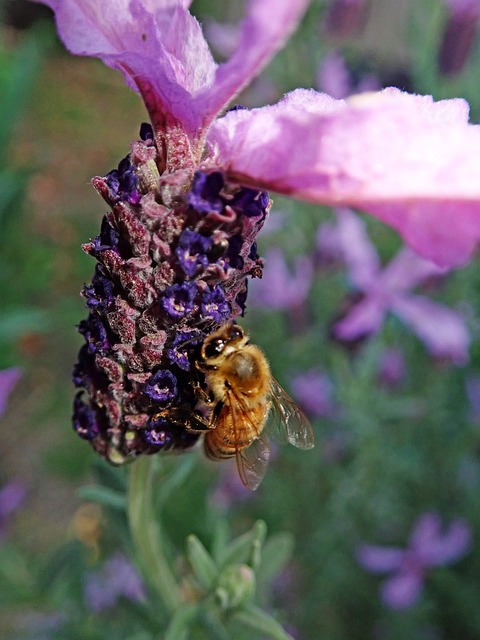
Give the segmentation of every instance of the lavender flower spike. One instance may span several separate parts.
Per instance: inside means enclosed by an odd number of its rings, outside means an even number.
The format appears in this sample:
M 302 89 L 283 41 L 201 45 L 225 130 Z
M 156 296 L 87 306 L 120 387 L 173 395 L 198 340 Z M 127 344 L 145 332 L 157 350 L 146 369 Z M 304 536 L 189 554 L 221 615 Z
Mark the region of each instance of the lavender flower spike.
M 192 381 L 196 343 L 186 337 L 196 333 L 201 341 L 221 324 L 245 311 L 248 277 L 261 277 L 263 262 L 256 252 L 255 240 L 271 207 L 267 189 L 321 203 L 342 203 L 365 208 L 398 229 L 407 240 L 441 264 L 465 262 L 480 237 L 480 185 L 477 179 L 477 160 L 480 155 L 480 131 L 467 123 L 468 107 L 461 99 L 434 103 L 431 98 L 408 95 L 393 89 L 351 102 L 337 101 L 314 91 L 296 90 L 270 108 L 225 110 L 237 94 L 261 71 L 298 25 L 309 0 L 249 0 L 235 50 L 226 63 L 216 64 L 197 20 L 189 13 L 190 0 L 39 0 L 53 9 L 61 39 L 74 54 L 95 56 L 122 73 L 128 85 L 142 95 L 151 123 L 143 124 L 129 154 L 107 176 L 94 178 L 93 185 L 111 209 L 102 221 L 100 233 L 82 248 L 99 263 L 91 284 L 83 288 L 90 314 L 78 327 L 85 339 L 73 377 L 78 388 L 73 419 L 75 430 L 108 460 L 117 464 L 141 454 L 191 447 L 199 436 L 184 427 L 195 411 L 199 381 Z M 168 387 L 166 370 L 173 376 Z
M 364 568 L 373 573 L 392 573 L 391 577 L 384 582 L 381 588 L 382 599 L 391 609 L 403 609 L 413 606 L 419 599 L 427 574 L 432 568 L 452 563 L 464 556 L 471 549 L 472 537 L 470 527 L 461 519 L 454 520 L 442 534 L 440 516 L 433 512 L 427 512 L 420 516 L 413 528 L 407 548 L 385 547 L 364 544 L 358 548 L 357 559 Z

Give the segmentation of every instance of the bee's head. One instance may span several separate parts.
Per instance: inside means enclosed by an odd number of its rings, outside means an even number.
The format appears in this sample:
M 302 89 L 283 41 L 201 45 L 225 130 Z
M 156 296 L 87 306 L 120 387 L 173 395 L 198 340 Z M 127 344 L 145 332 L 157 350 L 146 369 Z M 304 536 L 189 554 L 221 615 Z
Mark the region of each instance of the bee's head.
M 249 341 L 243 330 L 239 325 L 232 323 L 228 323 L 208 336 L 204 341 L 201 348 L 201 360 L 206 363 L 214 365 L 216 359 L 221 359 L 245 345 Z

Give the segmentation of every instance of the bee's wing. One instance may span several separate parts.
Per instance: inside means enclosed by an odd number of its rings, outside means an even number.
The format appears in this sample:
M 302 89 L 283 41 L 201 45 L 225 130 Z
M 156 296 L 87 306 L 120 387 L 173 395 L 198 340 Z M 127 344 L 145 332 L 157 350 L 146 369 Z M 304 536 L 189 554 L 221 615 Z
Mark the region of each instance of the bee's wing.
M 268 439 L 263 433 L 260 435 L 258 428 L 249 418 L 249 412 L 242 399 L 237 396 L 230 390 L 227 394 L 227 400 L 230 409 L 236 444 L 242 440 L 240 433 L 245 430 L 245 423 L 248 430 L 252 435 L 256 433 L 256 437 L 248 447 L 244 448 L 236 447 L 236 462 L 240 478 L 243 484 L 249 489 L 253 491 L 257 489 L 261 482 L 266 472 L 270 454 L 270 449 Z
M 274 425 L 274 428 L 269 427 L 271 432 L 279 442 L 284 444 L 289 443 L 300 449 L 311 449 L 314 445 L 314 437 L 312 429 L 308 419 L 295 402 L 285 391 L 273 377 L 271 379 L 271 394 L 270 399 L 272 403 L 272 414 L 269 423 Z

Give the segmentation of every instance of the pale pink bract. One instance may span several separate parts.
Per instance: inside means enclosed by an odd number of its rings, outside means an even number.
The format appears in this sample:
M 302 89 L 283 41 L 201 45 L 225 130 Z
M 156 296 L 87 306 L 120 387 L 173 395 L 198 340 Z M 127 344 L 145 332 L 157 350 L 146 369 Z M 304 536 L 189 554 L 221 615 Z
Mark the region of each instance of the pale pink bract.
M 213 59 L 198 21 L 189 13 L 187 0 L 41 0 L 55 11 L 58 29 L 63 42 L 73 53 L 99 57 L 108 65 L 123 72 L 128 84 L 142 95 L 154 127 L 157 145 L 165 150 L 165 170 L 169 172 L 215 168 L 225 171 L 228 180 L 328 205 L 345 205 L 367 211 L 395 228 L 410 246 L 443 267 L 462 264 L 470 257 L 480 237 L 480 181 L 477 176 L 480 153 L 480 127 L 468 123 L 468 105 L 462 100 L 433 101 L 429 96 L 409 95 L 393 88 L 344 101 L 310 90 L 295 90 L 274 106 L 229 112 L 223 117 L 216 118 L 240 91 L 260 72 L 296 27 L 307 5 L 307 0 L 250 0 L 236 49 L 228 61 L 219 65 Z

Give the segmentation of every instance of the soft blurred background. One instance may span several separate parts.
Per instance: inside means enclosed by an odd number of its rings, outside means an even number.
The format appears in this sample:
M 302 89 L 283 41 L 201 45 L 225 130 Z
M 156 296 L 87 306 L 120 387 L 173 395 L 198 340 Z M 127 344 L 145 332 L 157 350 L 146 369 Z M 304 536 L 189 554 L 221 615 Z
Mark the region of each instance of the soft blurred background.
M 263 281 L 253 283 L 244 325 L 269 356 L 274 375 L 310 416 L 317 437 L 314 451 L 276 450 L 265 480 L 254 495 L 246 491 L 237 479 L 235 465 L 207 463 L 197 451 L 165 462 L 175 481 L 166 484 L 162 503 L 163 525 L 181 574 L 186 535 L 194 532 L 209 548 L 221 527 L 238 536 L 262 518 L 274 540 L 258 586 L 257 602 L 279 620 L 294 638 L 309 640 L 472 640 L 480 638 L 480 352 L 479 347 L 480 271 L 478 259 L 449 274 L 405 251 L 394 232 L 359 214 L 304 205 L 277 197 L 259 246 L 268 263 Z M 125 156 L 146 115 L 139 98 L 124 86 L 122 78 L 96 60 L 71 57 L 58 42 L 49 10 L 24 0 L 1 0 L 0 41 L 0 411 L 0 638 L 13 639 L 163 638 L 164 627 L 154 614 L 133 561 L 124 508 L 126 470 L 109 468 L 71 431 L 72 367 L 82 340 L 75 327 L 86 314 L 79 290 L 92 276 L 94 265 L 79 246 L 97 234 L 105 206 L 90 185 L 91 176 L 107 174 Z M 314 0 L 306 19 L 290 43 L 238 101 L 250 107 L 272 102 L 294 87 L 313 87 L 337 97 L 390 85 L 439 98 L 462 96 L 470 102 L 473 122 L 480 118 L 480 51 L 477 26 L 480 16 L 479 0 Z M 219 60 L 230 53 L 241 8 L 238 4 L 199 0 L 192 5 Z M 192 631 L 192 638 L 223 638 L 214 627 Z M 265 634 L 236 630 L 230 638 L 264 638 Z

